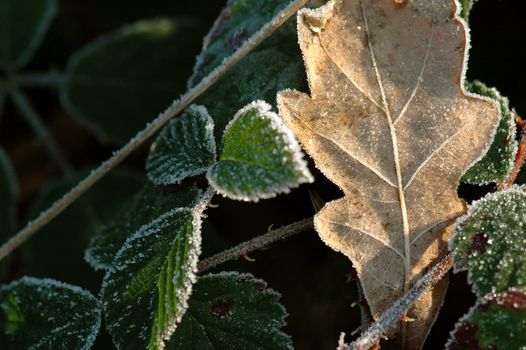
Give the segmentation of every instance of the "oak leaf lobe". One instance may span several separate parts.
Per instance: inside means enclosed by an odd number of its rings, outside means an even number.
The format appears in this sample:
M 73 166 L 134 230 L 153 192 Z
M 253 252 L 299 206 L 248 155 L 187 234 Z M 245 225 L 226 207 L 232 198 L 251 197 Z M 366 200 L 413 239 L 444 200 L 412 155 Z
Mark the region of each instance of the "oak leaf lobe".
M 322 240 L 332 248 L 348 256 L 356 268 L 373 315 L 376 319 L 398 298 L 435 262 L 445 255 L 453 219 L 465 212 L 465 205 L 455 192 L 463 172 L 487 151 L 499 119 L 498 107 L 490 100 L 463 91 L 468 39 L 465 23 L 458 17 L 458 4 L 450 0 L 416 0 L 403 2 L 392 0 L 332 0 L 317 10 L 304 9 L 298 15 L 298 34 L 308 76 L 311 96 L 291 90 L 281 92 L 278 97 L 280 113 L 322 172 L 342 189 L 345 196 L 326 205 L 315 217 L 315 226 Z M 417 321 L 407 324 L 407 349 L 417 349 L 421 347 L 442 303 L 448 281 L 442 281 L 416 303 L 408 314 Z

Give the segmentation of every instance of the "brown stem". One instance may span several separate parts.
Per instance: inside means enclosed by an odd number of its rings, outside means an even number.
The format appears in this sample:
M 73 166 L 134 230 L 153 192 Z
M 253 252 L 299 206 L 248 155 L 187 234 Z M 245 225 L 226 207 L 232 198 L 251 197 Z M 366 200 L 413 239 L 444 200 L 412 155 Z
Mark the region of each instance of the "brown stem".
M 498 189 L 501 190 L 511 187 L 515 182 L 523 166 L 526 161 L 526 124 L 517 114 L 516 120 L 521 130 L 521 135 L 514 165 L 510 174 L 504 183 L 499 184 Z
M 198 263 L 198 271 L 203 272 L 230 260 L 236 259 L 243 255 L 255 250 L 263 248 L 275 242 L 312 229 L 313 229 L 313 218 L 308 218 L 288 225 L 259 236 L 251 240 L 242 243 L 234 247 L 212 256 L 203 260 Z

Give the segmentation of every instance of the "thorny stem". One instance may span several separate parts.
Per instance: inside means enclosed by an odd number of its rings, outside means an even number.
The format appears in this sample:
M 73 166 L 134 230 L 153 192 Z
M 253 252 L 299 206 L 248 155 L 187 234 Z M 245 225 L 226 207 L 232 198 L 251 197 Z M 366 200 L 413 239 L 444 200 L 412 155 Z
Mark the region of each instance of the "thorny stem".
M 6 91 L 5 89 L 0 82 L 0 124 L 1 124 L 4 108 L 5 107 Z
M 382 335 L 386 333 L 390 326 L 399 320 L 418 299 L 421 295 L 441 280 L 444 275 L 452 268 L 453 264 L 452 256 L 448 254 L 414 285 L 403 297 L 399 299 L 374 323 L 356 340 L 352 343 L 348 345 L 344 343 L 343 338 L 341 336 L 337 350 L 368 350 L 378 342 Z
M 134 137 L 122 148 L 115 152 L 113 156 L 104 162 L 49 208 L 40 214 L 34 221 L 30 222 L 20 231 L 0 248 L 0 261 L 21 245 L 39 230 L 58 215 L 107 174 L 160 129 L 172 118 L 189 105 L 222 77 L 243 58 L 284 23 L 289 18 L 308 2 L 308 0 L 294 0 L 241 46 L 236 52 L 226 59 L 197 85 L 183 95 Z
M 526 122 L 517 115 L 515 118 L 521 131 L 521 135 L 514 165 L 510 174 L 506 181 L 498 185 L 498 189 L 501 190 L 511 187 L 515 182 L 523 166 L 526 161 Z
M 358 295 L 358 301 L 356 302 L 360 310 L 361 322 L 360 326 L 351 333 L 354 337 L 354 335 L 367 329 L 371 325 L 373 321 L 370 309 L 367 303 L 363 289 L 359 280 L 356 275 L 356 283 Z
M 68 174 L 72 173 L 73 169 L 60 149 L 52 135 L 46 127 L 41 118 L 31 104 L 27 97 L 19 88 L 13 85 L 8 88 L 8 91 L 14 104 L 21 114 L 26 120 L 33 130 L 43 142 L 49 153 L 55 162 L 62 171 L 63 173 Z
M 59 87 L 64 84 L 66 78 L 62 73 L 56 72 L 51 72 L 49 73 L 21 73 L 15 77 L 16 83 L 22 86 L 29 87 Z
M 245 254 L 265 247 L 273 243 L 303 232 L 313 229 L 313 218 L 307 218 L 299 221 L 268 232 L 253 239 L 242 243 L 236 246 L 217 254 L 203 260 L 198 263 L 198 271 L 203 272 L 230 260 L 236 259 Z

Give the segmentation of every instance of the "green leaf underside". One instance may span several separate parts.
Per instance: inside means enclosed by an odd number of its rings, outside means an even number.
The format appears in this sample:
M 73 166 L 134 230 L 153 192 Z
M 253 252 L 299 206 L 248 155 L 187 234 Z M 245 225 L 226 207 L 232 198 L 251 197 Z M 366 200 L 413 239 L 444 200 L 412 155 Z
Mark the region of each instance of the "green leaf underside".
M 149 179 L 156 185 L 162 185 L 177 184 L 189 177 L 203 174 L 214 164 L 216 157 L 216 146 L 213 132 L 214 124 L 205 107 L 192 105 L 187 109 L 183 115 L 170 122 L 161 132 L 152 146 L 146 165 Z
M 100 326 L 100 308 L 96 299 L 88 292 L 78 287 L 53 280 L 25 277 L 19 280 L 0 287 L 0 343 L 3 350 L 36 349 L 46 350 L 51 349 L 89 349 L 94 342 Z
M 248 105 L 239 111 L 225 129 L 223 144 L 219 162 L 214 165 L 207 173 L 207 177 L 211 185 L 220 193 L 232 199 L 251 201 L 272 197 L 279 193 L 288 192 L 291 187 L 295 187 L 302 183 L 312 181 L 312 176 L 308 170 L 298 143 L 289 129 L 285 127 L 279 116 L 271 111 L 271 106 L 262 101 L 257 101 Z
M 101 227 L 101 229 L 92 237 L 85 254 L 85 260 L 96 270 L 104 269 L 105 270 L 110 268 L 114 258 L 128 237 L 140 228 L 161 215 L 162 213 L 176 208 L 189 207 L 196 205 L 201 194 L 200 190 L 193 186 L 188 187 L 176 192 L 170 192 L 157 189 L 151 185 L 146 185 L 134 198 L 127 209 L 110 223 Z
M 526 288 L 526 221 L 526 186 L 515 186 L 510 189 L 500 192 L 489 194 L 483 199 L 474 203 L 466 216 L 457 223 L 457 228 L 450 243 L 450 248 L 453 253 L 456 271 L 469 270 L 469 280 L 473 285 L 474 291 L 479 297 L 492 293 L 498 293 L 511 288 Z
M 508 99 L 504 97 L 494 88 L 489 88 L 479 81 L 475 81 L 467 84 L 467 89 L 471 92 L 491 98 L 497 102 L 500 108 L 501 114 L 501 120 L 495 134 L 493 142 L 485 156 L 479 161 L 466 171 L 462 178 L 464 183 L 479 184 L 496 183 L 504 181 L 512 170 L 517 150 L 516 131 L 516 127 L 514 119 L 514 113 L 510 110 Z
M 189 308 L 185 314 L 181 323 L 167 346 L 168 349 L 202 350 L 223 349 L 239 350 L 250 349 L 292 349 L 292 339 L 280 330 L 285 324 L 286 311 L 279 302 L 280 294 L 268 288 L 265 282 L 255 278 L 249 274 L 242 274 L 234 272 L 223 272 L 218 274 L 207 275 L 199 278 L 189 302 Z
M 65 281 L 94 291 L 100 288 L 100 275 L 95 273 L 82 259 L 85 250 L 91 238 L 100 228 L 104 223 L 109 222 L 125 208 L 126 204 L 144 183 L 143 178 L 130 171 L 117 169 L 109 174 L 56 218 L 41 229 L 40 233 L 25 243 L 21 249 L 25 264 L 24 268 L 26 273 L 36 277 L 49 277 Z M 53 181 L 46 185 L 30 209 L 30 218 L 34 218 L 43 210 L 49 208 L 52 204 L 81 180 L 90 172 L 86 171 L 68 178 Z
M 505 292 L 497 295 L 484 298 L 480 301 L 458 322 L 446 347 L 449 350 L 457 350 L 472 349 L 489 350 L 526 349 L 526 295 L 524 291 L 516 290 L 509 290 Z
M 18 187 L 16 177 L 10 161 L 4 150 L 0 148 L 0 241 L 4 241 L 9 236 L 14 233 L 16 226 L 16 206 L 18 199 Z
M 105 309 L 106 323 L 116 345 L 121 349 L 158 349 L 163 347 L 163 339 L 171 335 L 187 307 L 187 301 L 194 283 L 198 256 L 200 252 L 200 228 L 202 212 L 208 201 L 206 193 L 194 209 L 186 208 L 172 209 L 138 229 L 132 236 L 128 238 L 116 256 L 105 277 L 101 294 Z
M 306 90 L 307 85 L 302 59 L 297 40 L 295 19 L 291 19 L 229 71 L 226 75 L 206 92 L 196 103 L 206 106 L 215 123 L 215 132 L 216 140 L 220 140 L 224 128 L 239 108 L 255 100 L 260 99 L 275 104 L 277 92 L 287 88 L 299 90 Z M 290 2 L 283 0 L 230 0 L 225 7 L 206 37 L 203 50 L 198 57 L 193 74 L 187 85 L 194 86 L 211 71 L 216 68 L 251 36 Z
M 201 79 L 222 63 L 224 59 L 234 53 L 244 42 L 247 39 L 253 35 L 287 5 L 289 1 L 279 0 L 269 0 L 265 1 L 247 0 L 229 0 L 204 40 L 204 49 L 198 56 L 194 71 L 188 83 L 191 87 L 197 85 Z
M 0 69 L 9 69 L 18 68 L 26 64 L 32 58 L 33 54 L 42 41 L 56 12 L 56 0 L 2 0 L 0 3 Z
M 122 144 L 126 142 L 181 94 L 185 91 L 186 80 L 190 73 L 204 33 L 203 24 L 189 18 L 179 18 L 175 19 L 162 18 L 150 20 L 140 21 L 124 27 L 84 47 L 73 55 L 67 66 L 67 80 L 61 92 L 62 100 L 67 109 L 88 127 L 93 129 L 102 141 Z

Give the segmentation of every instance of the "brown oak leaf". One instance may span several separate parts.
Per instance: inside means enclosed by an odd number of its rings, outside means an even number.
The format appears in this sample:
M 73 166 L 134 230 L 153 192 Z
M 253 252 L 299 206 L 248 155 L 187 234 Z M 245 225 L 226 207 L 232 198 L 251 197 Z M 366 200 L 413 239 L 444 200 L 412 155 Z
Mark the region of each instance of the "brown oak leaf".
M 479 96 L 468 93 L 463 89 L 468 41 L 466 25 L 458 16 L 458 2 L 450 0 L 332 0 L 317 10 L 304 9 L 298 15 L 298 35 L 309 81 L 311 96 L 295 91 L 283 91 L 277 96 L 280 113 L 322 172 L 343 190 L 345 197 L 328 203 L 315 217 L 315 226 L 322 240 L 332 248 L 347 255 L 355 266 L 373 317 L 377 318 L 435 263 L 445 255 L 454 219 L 465 212 L 465 204 L 455 193 L 463 172 L 487 151 L 499 120 L 498 108 L 494 103 Z M 420 349 L 442 305 L 448 282 L 443 280 L 417 302 L 407 315 L 415 321 L 400 325 L 402 349 Z

